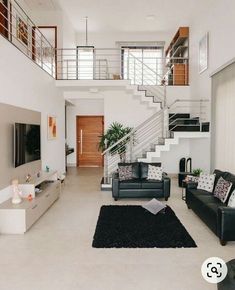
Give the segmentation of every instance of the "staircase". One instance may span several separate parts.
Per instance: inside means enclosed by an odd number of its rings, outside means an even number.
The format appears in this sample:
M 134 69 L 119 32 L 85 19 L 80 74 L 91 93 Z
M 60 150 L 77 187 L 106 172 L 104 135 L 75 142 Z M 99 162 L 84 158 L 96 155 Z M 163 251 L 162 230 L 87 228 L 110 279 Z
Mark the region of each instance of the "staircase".
M 119 161 L 132 162 L 136 161 L 143 162 L 154 162 L 154 159 L 161 157 L 161 152 L 170 151 L 172 146 L 179 144 L 180 139 L 191 138 L 210 138 L 209 127 L 209 123 L 205 116 L 209 104 L 209 100 L 204 99 L 202 100 L 177 100 L 170 106 L 162 109 L 155 113 L 149 118 L 141 124 L 135 128 L 128 134 L 103 152 L 105 162 L 104 167 L 104 179 L 106 184 L 110 184 L 112 173 L 117 171 Z M 180 112 L 181 109 L 186 110 L 187 113 Z M 186 107 L 185 103 L 189 103 Z

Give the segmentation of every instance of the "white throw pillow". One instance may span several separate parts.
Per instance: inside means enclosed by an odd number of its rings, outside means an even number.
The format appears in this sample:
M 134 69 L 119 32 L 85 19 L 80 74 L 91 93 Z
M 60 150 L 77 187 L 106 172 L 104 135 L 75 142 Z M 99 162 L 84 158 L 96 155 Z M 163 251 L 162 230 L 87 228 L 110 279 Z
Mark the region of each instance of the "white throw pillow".
M 228 207 L 230 207 L 235 208 L 235 190 L 234 190 L 231 195 L 228 202 Z
M 153 199 L 146 204 L 142 206 L 144 208 L 150 212 L 155 215 L 159 212 L 165 208 L 166 208 L 166 205 L 159 201 L 154 198 L 155 199 Z
M 157 180 L 161 181 L 162 179 L 163 172 L 163 168 L 161 167 L 154 166 L 150 165 L 148 165 L 148 174 L 147 179 L 150 180 Z
M 200 177 L 199 177 L 197 189 L 201 189 L 209 192 L 213 192 L 214 183 L 215 179 L 215 175 L 213 173 L 212 175 L 208 174 L 200 174 Z

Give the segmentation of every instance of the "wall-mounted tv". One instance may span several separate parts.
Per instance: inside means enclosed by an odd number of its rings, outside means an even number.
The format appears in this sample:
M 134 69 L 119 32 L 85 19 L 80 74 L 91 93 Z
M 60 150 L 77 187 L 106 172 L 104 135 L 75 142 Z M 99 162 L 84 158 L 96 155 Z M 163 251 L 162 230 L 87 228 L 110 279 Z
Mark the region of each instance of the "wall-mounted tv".
M 24 164 L 41 159 L 41 146 L 40 129 L 40 125 L 26 124 L 19 123 L 15 123 L 14 128 L 14 166 L 17 167 Z

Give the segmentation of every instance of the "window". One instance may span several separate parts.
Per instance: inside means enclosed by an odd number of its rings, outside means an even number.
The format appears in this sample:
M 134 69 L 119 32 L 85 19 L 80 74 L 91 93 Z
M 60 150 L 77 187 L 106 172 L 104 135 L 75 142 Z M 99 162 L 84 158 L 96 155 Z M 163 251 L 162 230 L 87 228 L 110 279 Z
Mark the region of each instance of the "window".
M 143 85 L 160 85 L 162 80 L 163 74 L 163 47 L 122 47 L 122 74 L 124 79 L 130 79 L 132 84 Z
M 77 79 L 83 79 L 85 80 L 94 78 L 94 47 L 92 46 L 78 46 L 77 49 Z

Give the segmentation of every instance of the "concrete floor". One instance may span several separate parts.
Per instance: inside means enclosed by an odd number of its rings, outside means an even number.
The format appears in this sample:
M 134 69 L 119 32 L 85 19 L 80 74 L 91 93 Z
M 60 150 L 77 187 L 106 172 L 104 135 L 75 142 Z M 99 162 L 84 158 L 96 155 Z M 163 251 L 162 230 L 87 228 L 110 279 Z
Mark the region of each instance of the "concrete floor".
M 217 287 L 204 281 L 200 272 L 201 265 L 206 258 L 217 255 L 227 261 L 235 257 L 235 243 L 230 243 L 225 247 L 220 246 L 218 239 L 192 211 L 187 209 L 186 205 L 181 199 L 181 190 L 176 185 L 176 180 L 173 179 L 172 194 L 168 202 L 197 244 L 199 248 L 183 249 L 93 249 L 91 245 L 100 208 L 102 205 L 117 204 L 132 204 L 141 205 L 147 200 L 123 199 L 114 203 L 110 192 L 101 192 L 99 188 L 102 173 L 100 169 L 93 168 L 89 169 L 85 168 L 81 169 L 71 168 L 68 173 L 65 186 L 60 198 L 25 235 L 0 235 L 0 290 L 123 290 L 208 290 L 217 289 Z

